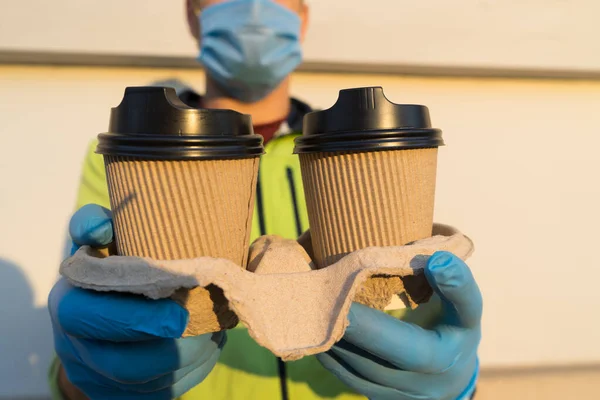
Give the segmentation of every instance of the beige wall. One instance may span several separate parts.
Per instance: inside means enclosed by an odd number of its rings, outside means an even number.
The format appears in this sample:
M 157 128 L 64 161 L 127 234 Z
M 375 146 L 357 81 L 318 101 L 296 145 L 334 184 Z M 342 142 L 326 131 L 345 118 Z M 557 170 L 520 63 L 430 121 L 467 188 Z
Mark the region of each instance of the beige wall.
M 475 240 L 477 251 L 470 262 L 485 296 L 484 338 L 480 349 L 483 367 L 589 364 L 600 362 L 600 324 L 596 315 L 600 304 L 596 283 L 600 278 L 600 266 L 594 255 L 600 222 L 600 187 L 597 182 L 600 163 L 597 153 L 600 143 L 600 82 L 445 79 L 382 76 L 297 74 L 293 84 L 294 93 L 316 106 L 327 107 L 334 102 L 339 88 L 381 84 L 394 102 L 424 103 L 430 107 L 434 125 L 443 129 L 447 145 L 440 153 L 436 214 L 437 221 L 456 225 Z M 202 73 L 194 70 L 0 67 L 0 287 L 0 370 L 9 372 L 0 374 L 0 396 L 43 393 L 45 366 L 51 351 L 50 331 L 44 309 L 47 295 L 55 279 L 64 242 L 67 221 L 72 210 L 81 161 L 87 141 L 107 128 L 109 108 L 119 103 L 125 85 L 142 85 L 157 79 L 178 77 L 202 88 Z
M 431 0 L 425 1 L 391 0 L 310 0 L 311 22 L 304 48 L 304 60 L 310 63 L 349 63 L 354 66 L 391 65 L 400 69 L 412 66 L 424 66 L 444 69 L 449 67 L 496 68 L 571 71 L 595 73 L 600 69 L 600 53 L 595 42 L 589 41 L 600 33 L 596 20 L 600 7 L 596 0 L 502 0 Z M 93 54 L 116 54 L 124 56 L 193 57 L 196 47 L 183 22 L 185 0 L 42 0 L 10 1 L 0 2 L 0 56 L 3 50 L 66 52 L 83 56 Z

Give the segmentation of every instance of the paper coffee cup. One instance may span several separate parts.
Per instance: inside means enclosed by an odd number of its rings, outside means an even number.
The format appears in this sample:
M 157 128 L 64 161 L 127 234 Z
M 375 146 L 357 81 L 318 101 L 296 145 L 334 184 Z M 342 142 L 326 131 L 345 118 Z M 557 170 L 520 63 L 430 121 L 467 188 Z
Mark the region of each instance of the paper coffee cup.
M 113 214 L 118 255 L 148 257 L 160 260 L 184 259 L 207 256 L 229 259 L 242 267 L 246 266 L 259 162 L 259 156 L 263 154 L 262 137 L 253 133 L 250 117 L 230 110 L 193 109 L 185 105 L 171 88 L 151 87 L 127 88 L 120 106 L 112 109 L 109 132 L 100 135 L 97 152 L 104 155 L 111 206 Z M 206 317 L 197 328 L 197 334 L 234 327 L 238 321 L 234 314 L 226 308 L 226 300 L 218 288 L 197 288 L 178 293 L 176 299 L 185 305 L 191 302 L 206 304 Z
M 390 102 L 379 87 L 341 90 L 337 103 L 328 110 L 310 113 L 305 117 L 303 135 L 296 139 L 295 153 L 299 154 L 316 265 L 321 268 L 332 264 L 351 252 L 371 246 L 397 246 L 431 236 L 432 232 L 438 146 L 443 145 L 441 131 L 432 128 L 427 107 L 419 105 L 401 105 Z

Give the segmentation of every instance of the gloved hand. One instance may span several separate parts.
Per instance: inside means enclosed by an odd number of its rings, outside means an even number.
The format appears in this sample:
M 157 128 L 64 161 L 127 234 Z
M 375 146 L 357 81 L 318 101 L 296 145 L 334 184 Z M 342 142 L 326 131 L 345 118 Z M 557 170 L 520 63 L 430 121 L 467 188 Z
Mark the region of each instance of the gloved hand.
M 152 300 L 140 296 L 109 292 L 105 293 L 75 288 L 62 278 L 54 287 L 49 296 L 48 305 L 53 326 L 55 348 L 70 382 L 92 399 L 173 399 L 202 382 L 216 364 L 226 338 L 224 333 L 209 334 L 181 339 L 188 321 L 188 311 L 170 299 Z M 96 205 L 89 205 L 80 209 L 73 217 L 70 224 L 70 234 L 75 244 L 105 247 L 114 239 L 111 212 Z
M 478 373 L 477 349 L 481 336 L 482 296 L 470 270 L 461 259 L 447 252 L 437 252 L 429 260 L 425 273 L 428 281 L 442 301 L 443 313 L 441 320 L 431 331 L 396 319 L 384 313 L 356 303 L 352 305 L 349 315 L 350 324 L 342 340 L 329 351 L 317 356 L 322 365 L 350 387 L 373 400 L 388 399 L 401 400 L 432 399 L 445 400 L 468 399 L 473 395 Z

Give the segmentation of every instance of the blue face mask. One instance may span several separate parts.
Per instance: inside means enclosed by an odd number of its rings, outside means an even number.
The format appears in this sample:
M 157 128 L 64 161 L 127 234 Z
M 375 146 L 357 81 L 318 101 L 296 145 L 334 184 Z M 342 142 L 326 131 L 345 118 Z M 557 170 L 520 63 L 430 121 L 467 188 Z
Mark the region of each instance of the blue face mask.
M 201 51 L 198 59 L 210 75 L 228 95 L 241 101 L 251 103 L 262 99 L 270 93 L 299 65 L 302 59 L 302 52 L 300 44 L 301 21 L 297 14 L 271 0 L 231 0 L 208 7 L 200 13 L 201 35 Z

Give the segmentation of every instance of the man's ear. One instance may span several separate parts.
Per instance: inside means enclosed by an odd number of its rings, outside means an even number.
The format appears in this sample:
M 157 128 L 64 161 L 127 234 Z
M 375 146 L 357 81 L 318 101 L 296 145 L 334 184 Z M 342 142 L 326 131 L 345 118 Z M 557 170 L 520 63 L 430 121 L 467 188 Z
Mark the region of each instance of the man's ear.
M 310 17 L 310 9 L 308 5 L 304 2 L 302 3 L 299 14 L 301 21 L 301 34 L 300 38 L 301 42 L 304 42 L 308 29 Z
M 194 8 L 192 4 L 192 0 L 186 0 L 186 14 L 190 33 L 198 42 L 200 38 L 200 32 L 199 19 L 194 11 Z

